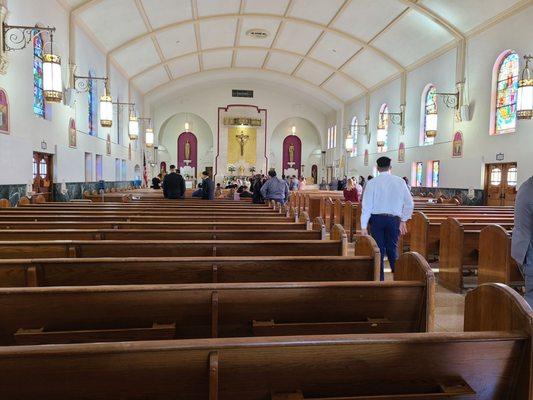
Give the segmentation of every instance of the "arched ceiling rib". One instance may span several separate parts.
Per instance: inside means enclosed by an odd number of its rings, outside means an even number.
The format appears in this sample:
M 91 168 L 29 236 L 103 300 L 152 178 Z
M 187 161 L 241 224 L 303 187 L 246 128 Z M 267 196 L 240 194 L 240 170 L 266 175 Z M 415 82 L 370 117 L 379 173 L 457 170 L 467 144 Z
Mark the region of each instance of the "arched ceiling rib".
M 106 56 L 126 71 L 135 86 L 144 88 L 144 92 L 152 92 L 166 83 L 209 70 L 238 70 L 253 68 L 277 73 L 307 82 L 345 102 L 354 97 L 350 92 L 363 92 L 404 72 L 412 65 L 465 38 L 466 25 L 463 21 L 477 4 L 485 0 L 463 0 L 461 4 L 452 2 L 443 5 L 432 0 L 266 0 L 112 0 L 62 0 L 71 5 L 70 12 L 85 26 L 107 51 Z M 266 43 L 250 44 L 243 32 L 251 27 L 262 28 L 262 24 L 269 27 L 271 36 Z M 172 47 L 172 35 L 178 36 L 186 31 L 192 32 L 187 38 L 189 48 L 181 50 Z M 495 12 L 500 13 L 525 0 L 505 0 L 506 6 Z M 211 38 L 213 30 L 227 36 L 224 41 Z M 485 21 L 497 15 L 484 15 Z M 115 22 L 102 25 L 105 19 Z M 211 65 L 217 56 L 223 57 Z M 191 57 L 197 57 L 197 62 L 191 62 Z M 180 14 L 177 9 L 187 11 Z

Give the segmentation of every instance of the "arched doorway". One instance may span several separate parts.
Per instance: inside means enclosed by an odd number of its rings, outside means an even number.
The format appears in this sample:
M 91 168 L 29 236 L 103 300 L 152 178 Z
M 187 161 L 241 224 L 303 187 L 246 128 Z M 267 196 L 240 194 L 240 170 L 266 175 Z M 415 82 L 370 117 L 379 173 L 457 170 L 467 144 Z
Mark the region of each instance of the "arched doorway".
M 301 141 L 299 137 L 295 135 L 289 135 L 284 139 L 283 146 L 283 170 L 285 175 L 295 175 L 299 177 L 301 176 L 301 167 L 302 153 L 301 155 L 302 146 Z

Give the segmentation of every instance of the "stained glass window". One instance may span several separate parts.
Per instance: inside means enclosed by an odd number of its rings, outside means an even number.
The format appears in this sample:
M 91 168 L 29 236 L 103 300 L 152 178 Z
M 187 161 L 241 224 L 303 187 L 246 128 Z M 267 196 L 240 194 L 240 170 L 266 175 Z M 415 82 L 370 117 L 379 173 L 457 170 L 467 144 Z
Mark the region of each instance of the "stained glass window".
M 388 139 L 389 117 L 388 115 L 389 111 L 387 104 L 382 104 L 380 110 L 379 114 L 378 131 L 377 135 L 378 149 L 378 153 L 387 152 Z
M 498 69 L 496 88 L 496 118 L 495 122 L 496 126 L 495 133 L 500 134 L 514 132 L 516 127 L 517 109 L 516 109 L 519 75 L 519 58 L 516 52 L 509 52 L 502 60 Z
M 437 91 L 435 85 L 430 85 L 427 89 L 425 97 L 425 103 L 424 126 L 424 145 L 430 145 L 434 144 L 437 127 L 437 114 L 438 110 L 437 105 Z
M 423 163 L 421 162 L 417 162 L 416 165 L 416 186 L 418 187 L 422 187 L 423 185 Z
M 357 126 L 358 122 L 357 117 L 354 116 L 351 123 L 350 132 L 352 139 L 352 147 L 351 156 L 353 157 L 357 156 L 357 148 L 358 134 L 358 130 Z
M 327 146 L 327 149 L 330 149 L 331 147 L 331 128 L 328 128 Z
M 96 92 L 95 94 L 96 88 L 92 79 L 88 79 L 88 131 L 91 136 L 96 136 L 97 132 L 96 133 L 95 120 L 95 111 L 96 109 L 95 104 Z M 89 71 L 89 77 L 93 76 L 92 75 L 91 71 Z
M 34 97 L 33 108 L 36 115 L 40 117 L 45 118 L 45 103 L 43 89 L 43 49 L 44 43 L 42 34 L 38 33 L 34 30 L 33 48 L 34 47 L 33 73 L 34 77 Z
M 432 164 L 432 187 L 437 187 L 439 186 L 440 172 L 440 162 L 438 161 L 433 161 Z
M 333 128 L 333 143 L 332 148 L 336 148 L 337 144 L 337 127 L 336 124 Z

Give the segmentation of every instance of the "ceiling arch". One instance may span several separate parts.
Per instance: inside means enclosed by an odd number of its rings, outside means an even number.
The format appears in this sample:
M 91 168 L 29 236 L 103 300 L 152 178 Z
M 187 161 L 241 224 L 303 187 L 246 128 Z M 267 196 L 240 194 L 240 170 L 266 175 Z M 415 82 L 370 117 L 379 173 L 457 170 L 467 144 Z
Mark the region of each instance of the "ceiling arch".
M 443 3 L 435 0 L 147 0 L 60 0 L 68 5 L 72 16 L 97 40 L 106 53 L 106 58 L 117 65 L 132 81 L 133 85 L 145 93 L 150 93 L 170 82 L 197 75 L 206 70 L 230 71 L 254 68 L 263 71 L 272 71 L 298 81 L 305 81 L 337 99 L 347 101 L 355 97 L 360 91 L 364 92 L 405 72 L 412 66 L 465 39 L 465 33 L 514 7 L 526 0 L 504 0 L 494 11 L 472 12 L 483 7 L 483 0 L 467 0 Z M 266 40 L 252 43 L 245 33 L 250 28 L 266 29 L 271 35 Z

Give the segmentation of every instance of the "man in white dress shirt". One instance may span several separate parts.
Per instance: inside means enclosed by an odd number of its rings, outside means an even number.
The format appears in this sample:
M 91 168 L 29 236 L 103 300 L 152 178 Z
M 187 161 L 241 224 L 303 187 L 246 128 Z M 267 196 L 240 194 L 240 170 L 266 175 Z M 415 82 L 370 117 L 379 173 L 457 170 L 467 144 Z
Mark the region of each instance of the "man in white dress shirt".
M 377 161 L 379 175 L 374 179 L 368 181 L 363 192 L 361 222 L 362 234 L 367 235 L 369 231 L 371 235 L 376 241 L 381 253 L 381 268 L 380 279 L 384 281 L 384 257 L 386 253 L 393 273 L 397 254 L 397 249 L 399 236 L 407 233 L 406 223 L 412 216 L 414 204 L 411 194 L 403 179 L 391 174 L 391 159 L 387 157 L 381 157 Z

